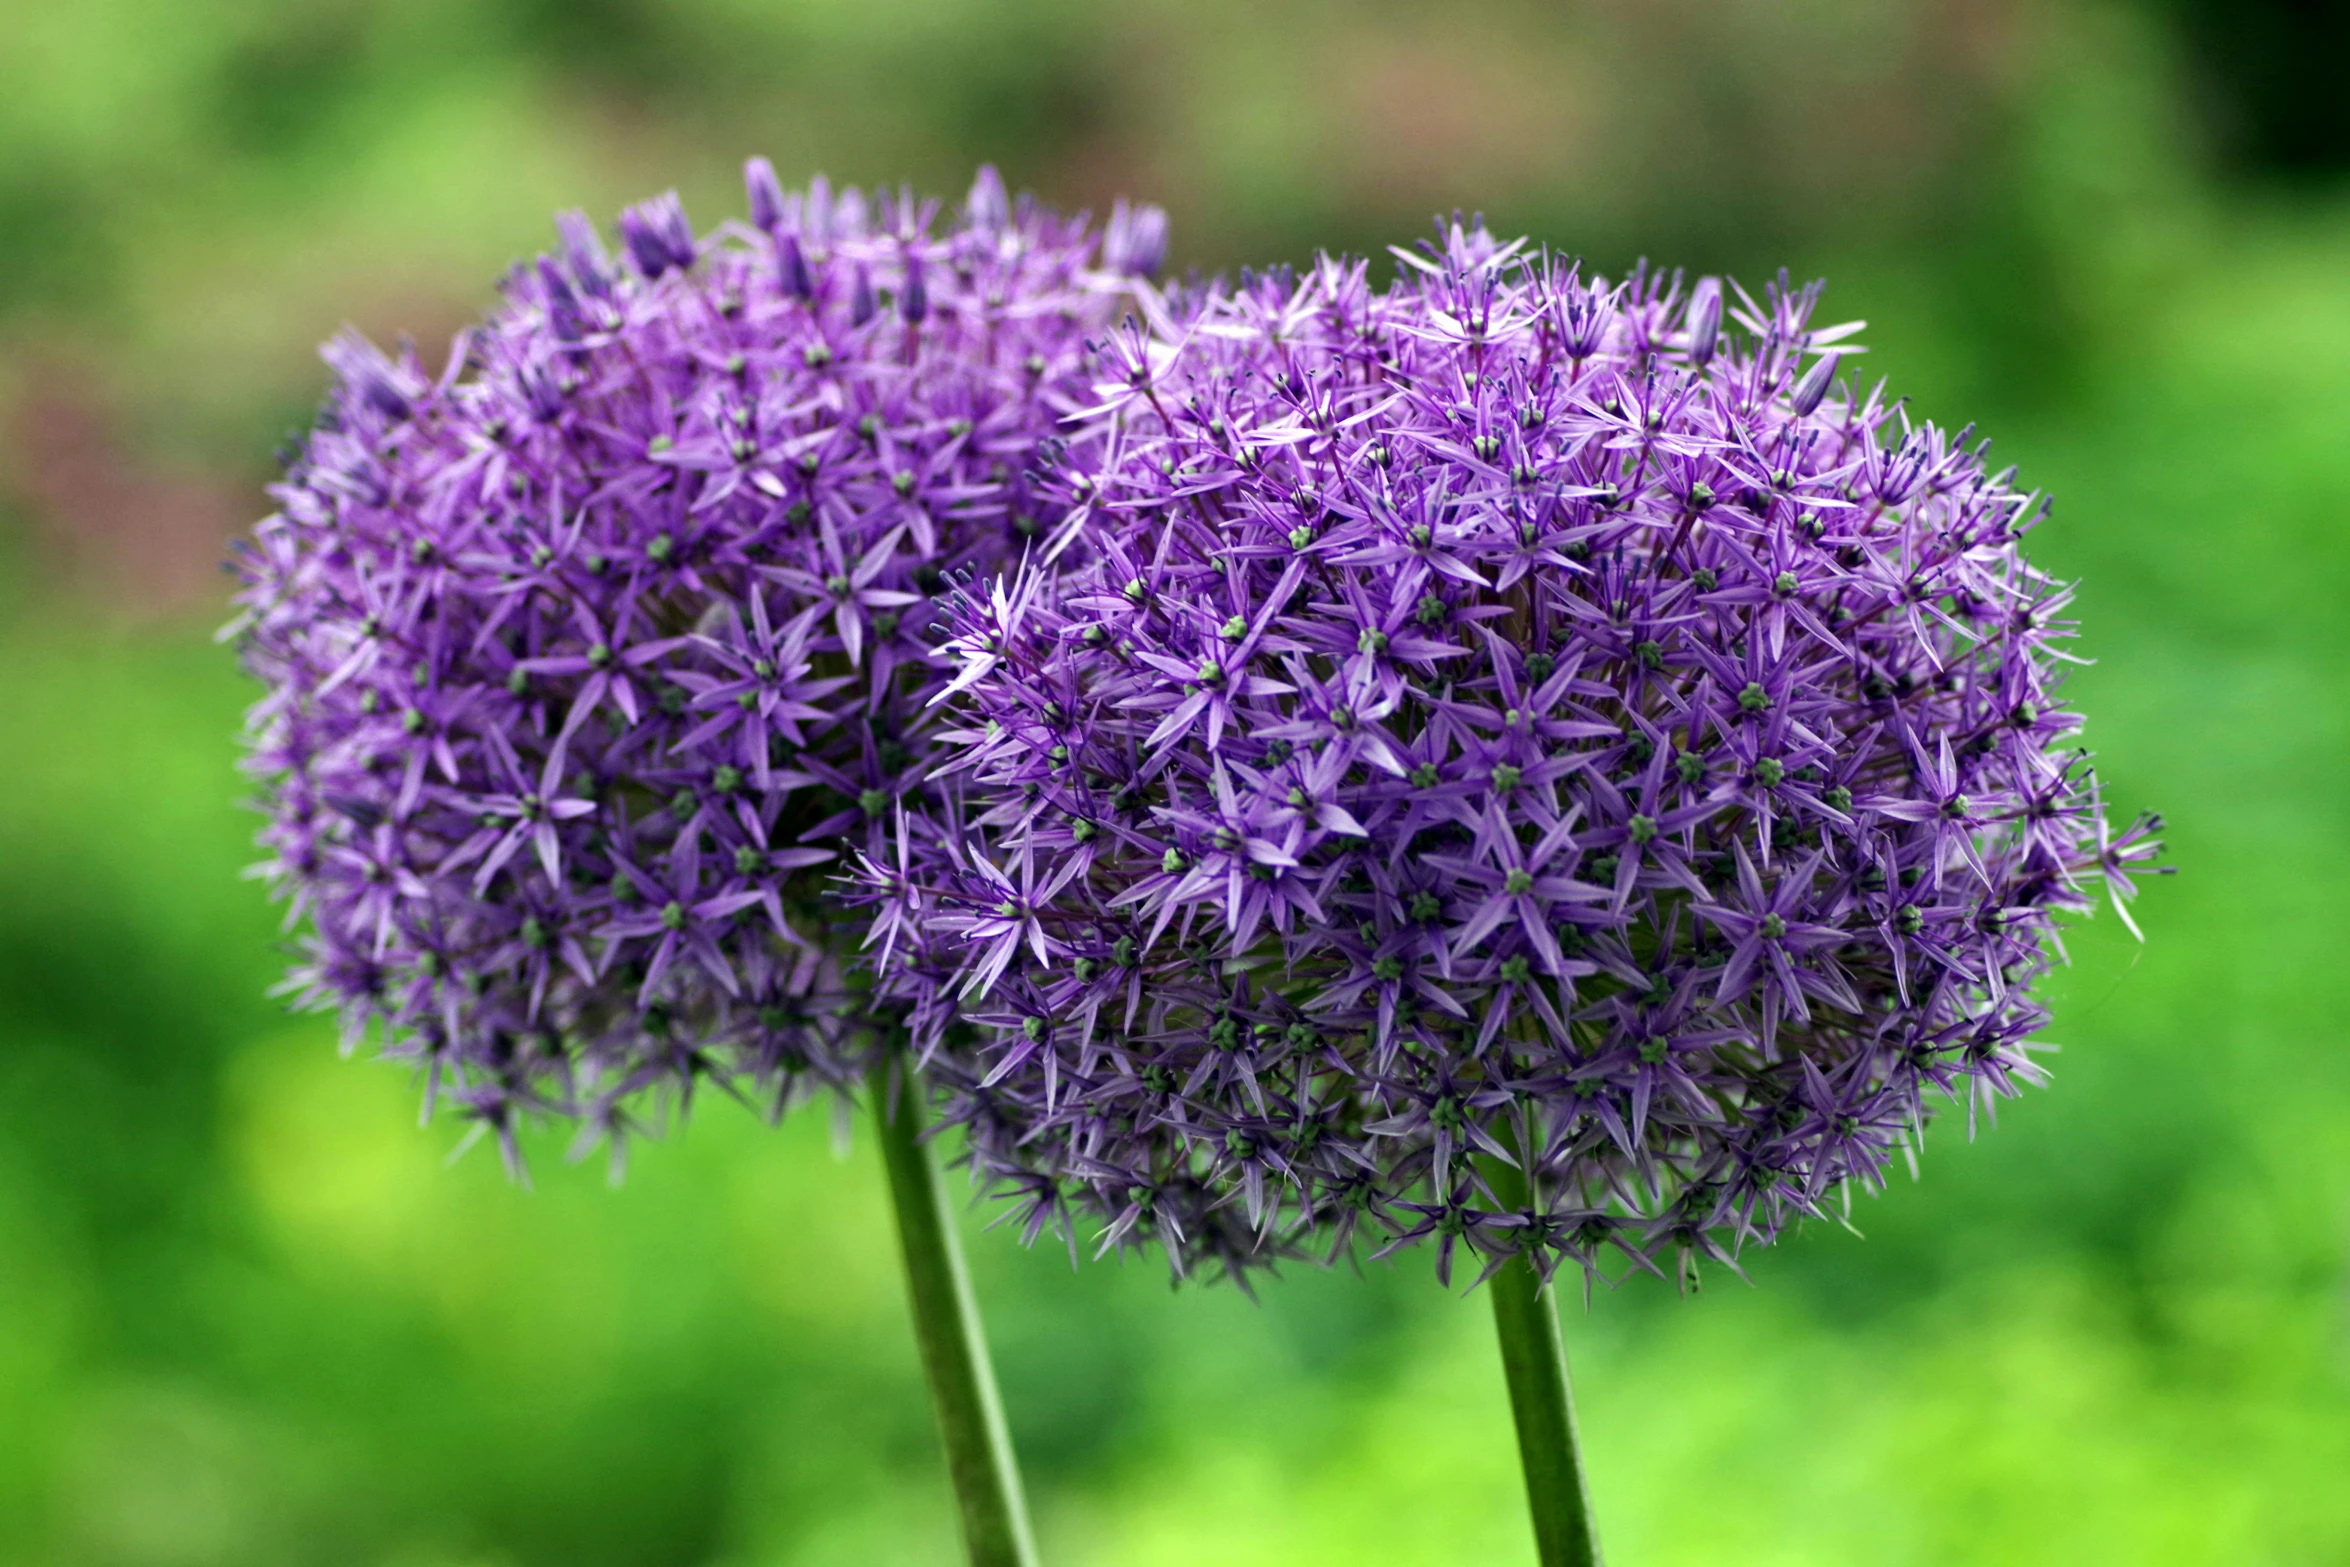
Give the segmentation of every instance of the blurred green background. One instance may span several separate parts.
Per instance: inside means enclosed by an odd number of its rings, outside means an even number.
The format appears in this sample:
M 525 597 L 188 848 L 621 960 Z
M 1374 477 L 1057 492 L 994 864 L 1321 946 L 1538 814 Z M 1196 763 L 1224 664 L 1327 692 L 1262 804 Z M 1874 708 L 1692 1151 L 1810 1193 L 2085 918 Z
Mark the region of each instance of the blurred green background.
M 618 1188 L 545 1139 L 530 1192 L 416 1114 L 399 1069 L 337 1059 L 331 1026 L 274 1004 L 276 917 L 256 890 L 231 738 L 249 692 L 208 633 L 223 616 L 222 543 L 261 510 L 270 449 L 322 389 L 311 346 L 345 322 L 437 347 L 565 205 L 599 212 L 676 183 L 703 226 L 738 208 L 739 159 L 764 151 L 787 173 L 958 190 L 980 158 L 1071 206 L 1134 192 L 1172 209 L 1176 264 L 1215 268 L 1407 239 L 1456 206 L 1619 270 L 1641 253 L 1696 267 L 1828 275 L 1832 316 L 1869 318 L 1870 365 L 1938 421 L 1976 421 L 2059 502 L 2037 558 L 2083 583 L 2080 698 L 2117 808 L 2163 808 L 2182 870 L 2142 900 L 2143 949 L 2106 917 L 2081 930 L 2058 986 L 2057 1081 L 1970 1144 L 1961 1120 L 1938 1129 L 1924 1179 L 1860 1204 L 1860 1229 L 1802 1234 L 1691 1300 L 1639 1283 L 1567 1311 L 1602 1526 L 1616 1563 L 2350 1563 L 2350 908 L 2350 109 L 2340 8 L 2243 0 L 1523 0 L 1138 0 L 62 0 L 0 19 L 0 1291 L 0 1562 L 36 1567 L 766 1567 L 951 1561 L 954 1540 L 868 1148 L 840 1157 L 821 1110 L 773 1133 L 719 1103 L 638 1156 Z M 1426 1261 L 1174 1294 L 1155 1263 L 1075 1269 L 972 1224 L 971 1245 L 1050 1561 L 1063 1564 L 1531 1562 L 1489 1317 L 1428 1278 Z

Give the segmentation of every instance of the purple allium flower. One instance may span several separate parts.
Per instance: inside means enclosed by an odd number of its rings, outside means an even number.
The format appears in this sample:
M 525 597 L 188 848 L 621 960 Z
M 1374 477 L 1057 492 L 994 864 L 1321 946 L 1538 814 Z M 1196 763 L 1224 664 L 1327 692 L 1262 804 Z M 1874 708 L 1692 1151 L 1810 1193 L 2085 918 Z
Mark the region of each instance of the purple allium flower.
M 1115 318 L 1135 284 L 1086 231 L 981 176 L 962 223 L 939 233 L 933 204 L 814 187 L 787 195 L 760 159 L 746 171 L 754 220 L 698 240 L 673 194 L 623 215 L 624 267 L 578 215 L 561 221 L 562 255 L 513 272 L 503 307 L 462 337 L 440 377 L 347 335 L 325 351 L 341 379 L 242 557 L 240 638 L 248 667 L 269 687 L 250 724 L 273 876 L 310 923 L 294 985 L 309 1000 L 341 1009 L 351 1036 L 372 1026 L 509 1147 L 518 1112 L 575 1111 L 610 1132 L 637 1095 L 713 1076 L 783 1104 L 800 1085 L 846 1082 L 871 1044 L 844 1007 L 842 962 L 861 934 L 823 892 L 840 840 L 877 845 L 900 801 L 921 796 L 934 725 L 925 707 L 947 673 L 926 636 L 934 597 L 952 573 L 997 571 L 1064 509 L 1029 478 L 1039 445 L 1083 390 L 1084 337 Z
M 1359 261 L 1252 277 L 1108 339 L 1096 404 L 1053 473 L 1086 550 L 951 608 L 968 796 L 940 822 L 909 816 L 901 842 L 865 866 L 891 965 L 983 1171 L 1027 1203 L 1030 1233 L 1086 1211 L 1112 1244 L 1158 1238 L 1179 1267 L 1245 1265 L 1364 1234 L 1498 1263 L 1731 1258 L 1912 1154 L 1936 1093 L 1981 1107 L 2042 1075 L 2030 1052 L 2059 911 L 2083 911 L 2155 852 L 2150 819 L 2113 838 L 2055 686 L 2068 593 L 2027 564 L 2018 541 L 2045 510 L 1969 446 L 1832 374 L 1852 328 L 1810 325 L 1818 288 L 1747 293 L 1640 273 L 1617 286 L 1457 224 L 1380 293 Z M 1532 1206 L 1498 1202 L 1481 1160 L 1531 1165 Z

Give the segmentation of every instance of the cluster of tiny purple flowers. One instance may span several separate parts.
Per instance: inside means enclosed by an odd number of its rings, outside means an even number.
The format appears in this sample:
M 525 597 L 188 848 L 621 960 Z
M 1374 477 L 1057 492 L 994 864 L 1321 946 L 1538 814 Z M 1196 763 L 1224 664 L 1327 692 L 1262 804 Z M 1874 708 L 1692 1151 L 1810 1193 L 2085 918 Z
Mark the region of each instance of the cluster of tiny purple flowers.
M 242 656 L 269 689 L 249 721 L 271 873 L 306 922 L 294 987 L 428 1070 L 431 1087 L 511 1144 L 526 1111 L 576 1114 L 609 1135 L 645 1098 L 711 1077 L 780 1105 L 806 1085 L 848 1082 L 872 1050 L 825 891 L 840 842 L 862 843 L 923 792 L 944 668 L 928 633 L 934 600 L 955 573 L 997 571 L 1061 518 L 1063 503 L 1031 482 L 1038 449 L 1085 388 L 1086 338 L 1116 318 L 1165 245 L 1163 215 L 1122 206 L 1100 234 L 1008 193 L 984 170 L 955 223 L 909 195 L 782 191 L 763 159 L 748 168 L 750 219 L 698 238 L 673 195 L 628 211 L 616 259 L 577 213 L 562 219 L 560 251 L 510 275 L 503 308 L 459 339 L 441 376 L 347 336 L 327 350 L 340 379 L 239 559 Z
M 2068 593 L 2027 564 L 2018 542 L 2045 510 L 1970 447 L 1839 375 L 1852 329 L 1813 326 L 1817 288 L 1746 293 L 1642 272 L 1615 286 L 1456 222 L 1379 292 L 1360 261 L 1246 277 L 1235 290 L 1179 292 L 1102 345 L 1096 397 L 1050 474 L 1079 548 L 952 605 L 960 792 L 864 861 L 877 950 L 981 1171 L 1024 1206 L 1030 1234 L 1090 1214 L 1108 1246 L 1158 1240 L 1180 1268 L 1245 1269 L 1303 1251 L 1433 1241 L 1444 1273 L 1464 1246 L 1480 1266 L 1723 1261 L 1877 1182 L 1945 1095 L 1977 1108 L 2040 1076 L 2031 1047 L 2060 913 L 2084 911 L 2155 852 L 2151 819 L 2113 835 L 2055 687 Z

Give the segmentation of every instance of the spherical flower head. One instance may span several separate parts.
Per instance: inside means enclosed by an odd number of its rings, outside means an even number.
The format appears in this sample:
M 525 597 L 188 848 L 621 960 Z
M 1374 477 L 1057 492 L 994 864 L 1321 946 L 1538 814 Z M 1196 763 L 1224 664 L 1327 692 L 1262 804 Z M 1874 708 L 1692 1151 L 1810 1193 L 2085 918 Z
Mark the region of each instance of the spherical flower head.
M 441 376 L 347 336 L 325 350 L 340 379 L 242 555 L 239 636 L 247 667 L 269 687 L 249 724 L 272 873 L 308 925 L 296 988 L 429 1068 L 430 1082 L 510 1142 L 520 1112 L 575 1111 L 608 1132 L 645 1096 L 714 1075 L 780 1104 L 805 1085 L 849 1080 L 872 1045 L 842 965 L 861 933 L 824 894 L 842 841 L 876 845 L 902 801 L 922 797 L 934 727 L 926 703 L 946 675 L 927 635 L 934 599 L 953 576 L 999 570 L 1062 514 L 1030 477 L 1040 447 L 1083 389 L 1084 337 L 1122 313 L 1134 279 L 1100 260 L 1098 238 L 983 176 L 963 219 L 942 227 L 934 203 L 814 187 L 786 194 L 762 159 L 748 170 L 753 221 L 698 238 L 673 194 L 625 213 L 618 259 L 577 214 L 561 220 L 562 253 L 514 270 L 501 309 L 460 337 Z
M 1155 1237 L 1181 1267 L 1242 1268 L 1301 1248 L 1434 1240 L 1441 1270 L 1466 1246 L 1479 1264 L 1725 1259 L 1875 1182 L 1944 1095 L 1979 1109 L 2041 1075 L 2030 1052 L 2056 920 L 2154 852 L 2145 824 L 2114 839 L 2055 686 L 2067 593 L 2027 564 L 2019 541 L 2041 510 L 1969 447 L 1834 376 L 1852 329 L 1811 324 L 1817 289 L 1748 294 L 1641 273 L 1618 286 L 1456 225 L 1379 293 L 1360 262 L 1256 277 L 1108 340 L 1091 415 L 1056 474 L 1091 554 L 953 611 L 968 814 L 866 872 L 917 941 L 896 962 L 936 1004 L 926 1030 L 981 1168 L 1030 1204 L 1031 1227 L 1089 1211 L 1110 1244 Z M 1500 1200 L 1506 1166 L 1531 1175 L 1531 1201 Z

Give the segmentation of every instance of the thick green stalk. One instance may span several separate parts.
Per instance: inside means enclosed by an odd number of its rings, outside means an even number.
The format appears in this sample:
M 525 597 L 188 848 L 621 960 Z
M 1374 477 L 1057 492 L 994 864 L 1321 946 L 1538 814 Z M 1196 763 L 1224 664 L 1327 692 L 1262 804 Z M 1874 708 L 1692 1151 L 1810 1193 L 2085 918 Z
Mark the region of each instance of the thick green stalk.
M 942 1191 L 940 1173 L 920 1139 L 924 1117 L 920 1088 L 901 1052 L 892 1051 L 871 1072 L 868 1083 L 897 1220 L 914 1324 L 972 1567 L 1035 1567 L 1036 1558 L 1015 1460 L 970 1280 Z
M 1543 1567 L 1597 1567 L 1600 1557 L 1582 1465 L 1567 1362 L 1552 1293 L 1544 1288 L 1531 1263 L 1522 1257 L 1512 1259 L 1488 1281 L 1519 1446 L 1539 1560 Z M 1497 1159 L 1486 1162 L 1486 1178 L 1505 1208 L 1521 1208 L 1528 1202 L 1523 1173 Z

